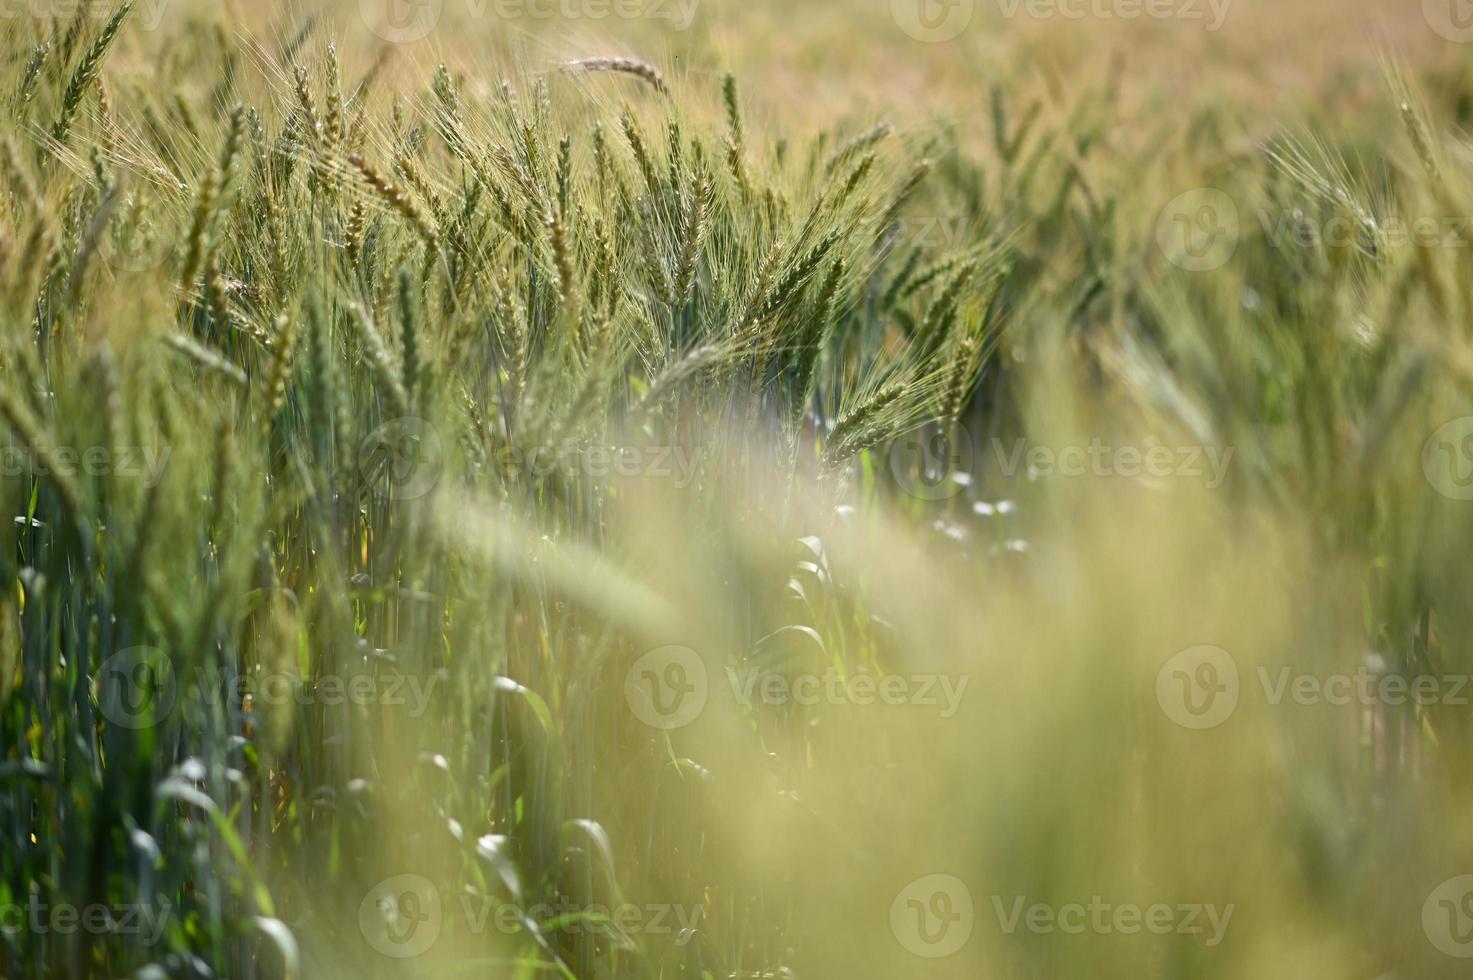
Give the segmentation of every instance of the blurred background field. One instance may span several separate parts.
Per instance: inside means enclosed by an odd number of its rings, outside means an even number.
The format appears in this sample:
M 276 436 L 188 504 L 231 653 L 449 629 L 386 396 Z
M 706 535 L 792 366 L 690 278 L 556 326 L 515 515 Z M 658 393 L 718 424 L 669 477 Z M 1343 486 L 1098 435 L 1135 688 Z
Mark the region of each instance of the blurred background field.
M 0 975 L 11 977 L 1290 977 L 1453 978 L 1473 956 L 1473 838 L 1470 834 L 1473 382 L 1473 53 L 1455 5 L 1181 0 L 1127 21 L 1128 0 L 1061 7 L 997 2 L 729 2 L 602 0 L 518 0 L 268 5 L 139 0 L 135 5 L 5 10 L 0 137 Z

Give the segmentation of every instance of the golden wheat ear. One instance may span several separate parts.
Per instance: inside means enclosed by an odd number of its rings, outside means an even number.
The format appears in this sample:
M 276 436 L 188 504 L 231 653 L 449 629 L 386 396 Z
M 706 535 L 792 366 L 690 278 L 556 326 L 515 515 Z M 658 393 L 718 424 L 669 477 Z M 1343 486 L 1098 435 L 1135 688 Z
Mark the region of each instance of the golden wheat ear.
M 670 91 L 662 73 L 651 63 L 639 59 L 613 56 L 615 57 L 594 57 L 566 62 L 563 67 L 567 70 L 597 72 L 611 72 L 629 75 L 639 78 L 667 97 Z

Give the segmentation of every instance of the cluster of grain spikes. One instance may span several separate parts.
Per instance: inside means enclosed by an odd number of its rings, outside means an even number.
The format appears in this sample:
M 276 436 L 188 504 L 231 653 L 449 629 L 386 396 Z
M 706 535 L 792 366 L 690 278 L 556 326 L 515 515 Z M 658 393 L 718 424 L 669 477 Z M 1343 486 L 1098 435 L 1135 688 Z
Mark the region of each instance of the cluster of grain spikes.
M 348 161 L 356 170 L 377 196 L 391 209 L 407 221 L 425 243 L 428 252 L 432 254 L 439 249 L 439 235 L 417 202 L 399 185 L 391 181 L 360 155 L 355 153 L 348 156 Z
M 117 618 L 131 638 L 207 654 L 211 667 L 240 672 L 278 662 L 329 674 L 341 662 L 442 666 L 463 640 L 444 624 L 487 622 L 492 656 L 516 671 L 538 662 L 440 570 L 454 549 L 421 546 L 413 530 L 445 497 L 399 495 L 381 463 L 403 464 L 390 422 L 416 419 L 444 435 L 446 474 L 477 503 L 545 521 L 552 537 L 597 554 L 620 541 L 619 486 L 569 465 L 547 477 L 519 464 L 529 450 L 583 448 L 628 436 L 730 456 L 776 445 L 756 466 L 799 469 L 798 446 L 834 471 L 964 394 L 984 353 L 970 311 L 987 268 L 919 250 L 917 283 L 882 309 L 874 301 L 892 269 L 872 230 L 893 220 L 918 182 L 885 125 L 816 140 L 791 152 L 743 119 L 734 78 L 720 85 L 726 111 L 706 114 L 650 65 L 623 59 L 587 59 L 516 96 L 488 97 L 439 68 L 424 101 L 405 98 L 373 120 L 332 44 L 308 58 L 304 29 L 270 60 L 280 78 L 254 77 L 247 60 L 226 68 L 205 105 L 191 87 L 166 85 L 136 101 L 113 88 L 106 134 L 68 124 L 67 167 L 33 166 L 23 130 L 0 144 L 9 218 L 44 244 L 15 250 L 15 266 L 72 289 L 99 309 L 120 281 L 167 311 L 136 328 L 150 342 L 116 347 L 127 370 L 94 356 L 77 384 L 75 331 L 60 331 L 50 352 L 33 342 L 34 290 L 12 306 L 24 310 L 0 380 L 0 419 L 42 469 L 34 529 L 95 525 L 111 552 L 102 582 L 136 582 L 119 605 L 54 632 L 70 642 Z M 220 772 L 240 745 L 277 754 L 227 786 L 195 789 L 254 835 L 243 846 L 300 858 L 307 788 L 319 789 L 309 750 L 344 772 L 340 721 L 331 711 L 269 717 L 258 709 L 208 718 L 219 740 L 198 750 Z M 65 418 L 33 393 L 82 386 L 107 405 L 108 447 L 136 437 L 178 452 L 165 477 L 134 492 L 70 478 L 49 457 L 72 437 Z M 120 276 L 84 275 L 99 237 L 158 201 L 183 228 L 157 267 Z M 147 802 L 180 897 L 198 881 L 232 895 L 226 913 L 259 922 L 270 909 L 222 865 L 184 867 L 173 839 L 197 816 L 173 799 Z M 251 973 L 219 950 L 237 938 L 227 920 L 186 938 L 221 976 Z M 524 820 L 486 794 L 467 801 L 499 832 L 526 833 Z M 104 46 L 80 35 L 46 58 L 99 60 Z M 593 86 L 622 87 L 630 108 L 612 110 L 583 96 Z M 528 632 L 543 616 L 532 594 L 506 600 Z M 474 689 L 486 679 L 457 656 L 469 692 L 493 705 L 502 693 Z M 122 180 L 157 193 L 118 205 Z M 91 64 L 77 90 L 105 98 Z M 39 602 L 26 612 L 44 627 L 51 612 Z M 174 778 L 154 770 L 140 784 Z

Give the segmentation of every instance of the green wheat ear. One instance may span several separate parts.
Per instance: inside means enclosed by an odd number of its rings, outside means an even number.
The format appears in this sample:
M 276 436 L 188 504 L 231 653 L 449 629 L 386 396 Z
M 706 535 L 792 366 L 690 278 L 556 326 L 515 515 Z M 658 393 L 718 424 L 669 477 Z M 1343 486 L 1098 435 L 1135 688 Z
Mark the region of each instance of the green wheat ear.
M 941 418 L 952 423 L 958 421 L 964 409 L 966 400 L 976 379 L 976 373 L 981 353 L 981 343 L 973 337 L 965 337 L 957 342 L 951 366 L 949 378 L 942 403 Z
M 222 198 L 231 187 L 239 166 L 244 136 L 245 112 L 244 107 L 238 106 L 231 112 L 229 128 L 216 165 L 201 182 L 196 197 L 179 286 L 186 297 L 191 294 L 201 271 L 211 271 L 211 284 L 218 289 L 217 268 L 214 263 L 216 243 L 214 229 Z M 223 312 L 224 304 L 212 289 L 209 296 Z
M 353 327 L 365 349 L 375 382 L 397 416 L 408 415 L 409 404 L 402 377 L 382 337 L 370 317 L 369 311 L 360 304 L 354 303 L 349 306 L 349 323 Z
M 889 436 L 889 413 L 907 394 L 906 386 L 894 382 L 881 388 L 838 419 L 825 443 L 825 461 L 830 465 L 836 465 L 882 441 Z
M 242 389 L 249 387 L 249 378 L 242 369 L 222 355 L 183 335 L 171 334 L 164 339 L 166 343 L 206 370 L 220 375 Z
M 52 139 L 58 143 L 67 142 L 75 116 L 86 93 L 96 80 L 101 69 L 102 61 L 115 40 L 125 19 L 132 7 L 132 0 L 125 0 L 107 21 L 75 69 L 63 95 L 58 115 L 51 132 Z
M 439 244 L 438 234 L 428 220 L 419 205 L 398 185 L 390 181 L 358 154 L 349 155 L 348 161 L 360 174 L 379 198 L 411 224 L 424 241 L 429 251 L 435 251 Z
M 52 45 L 49 41 L 35 46 L 25 67 L 22 79 L 17 91 L 17 101 L 23 106 L 29 105 L 35 93 L 37 83 L 52 51 Z
M 264 416 L 268 424 L 278 415 L 284 403 L 287 387 L 294 369 L 294 359 L 299 331 L 297 317 L 283 314 L 276 323 L 273 357 L 267 377 L 263 402 L 265 407 Z
M 696 169 L 685 207 L 685 221 L 681 236 L 680 249 L 673 278 L 673 305 L 678 308 L 684 307 L 690 298 L 695 279 L 697 262 L 706 231 L 706 216 L 711 188 L 703 166 Z
M 744 148 L 743 128 L 738 95 L 736 78 L 733 74 L 728 73 L 723 76 L 723 84 L 722 88 L 724 105 L 726 112 L 729 135 L 733 147 L 739 152 Z

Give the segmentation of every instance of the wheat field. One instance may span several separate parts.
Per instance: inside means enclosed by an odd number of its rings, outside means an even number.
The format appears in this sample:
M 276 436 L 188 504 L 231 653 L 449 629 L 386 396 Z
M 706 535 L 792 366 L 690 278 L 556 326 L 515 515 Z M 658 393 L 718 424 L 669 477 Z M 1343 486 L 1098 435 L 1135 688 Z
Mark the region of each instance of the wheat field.
M 0 20 L 0 977 L 15 978 L 988 978 L 1457 978 L 1473 956 L 1473 62 L 1473 23 L 1459 0 L 1404 4 L 1275 0 L 330 0 L 253 4 L 191 0 L 13 0 Z

